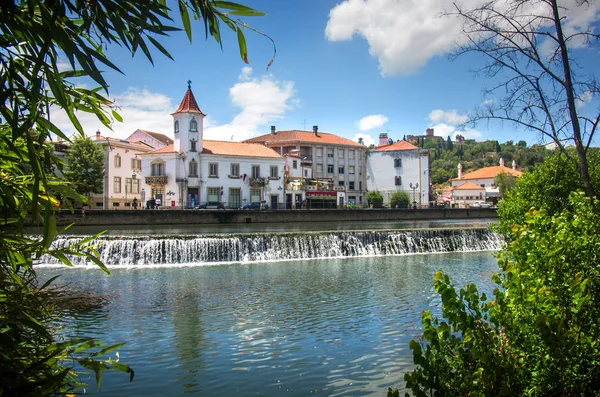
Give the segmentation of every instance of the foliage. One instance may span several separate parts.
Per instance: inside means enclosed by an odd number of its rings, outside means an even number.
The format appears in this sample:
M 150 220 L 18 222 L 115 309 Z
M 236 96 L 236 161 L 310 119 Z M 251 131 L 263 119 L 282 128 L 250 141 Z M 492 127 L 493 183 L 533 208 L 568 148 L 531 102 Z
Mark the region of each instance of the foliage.
M 74 184 L 76 191 L 81 194 L 86 194 L 91 193 L 98 194 L 102 193 L 104 170 L 104 152 L 101 147 L 88 137 L 74 140 L 66 157 L 67 166 L 64 172 L 66 179 Z
M 422 319 L 424 330 L 422 342 L 410 341 L 417 369 L 404 375 L 408 386 L 416 396 L 437 395 L 597 395 L 600 391 L 600 329 L 597 320 L 600 315 L 600 272 L 597 267 L 600 256 L 600 207 L 581 194 L 574 193 L 569 200 L 569 207 L 552 216 L 544 210 L 530 210 L 524 223 L 514 226 L 511 232 L 511 242 L 499 255 L 499 263 L 502 273 L 492 277 L 497 286 L 493 293 L 495 299 L 490 301 L 471 283 L 457 293 L 448 276 L 439 271 L 435 276 L 435 289 L 441 295 L 443 320 L 436 318 L 428 311 L 423 313 Z
M 498 204 L 498 210 L 499 220 L 495 230 L 503 234 L 509 234 L 513 224 L 520 224 L 524 222 L 526 212 L 533 207 L 545 210 L 548 214 L 553 215 L 568 207 L 569 203 L 568 197 L 573 192 L 584 188 L 575 166 L 562 153 L 558 152 L 553 156 L 547 158 L 544 163 L 533 171 L 525 174 L 519 178 L 516 187 L 506 193 Z M 590 165 L 590 175 L 592 183 L 596 189 L 600 187 L 600 149 L 589 149 L 587 156 L 587 160 Z
M 501 196 L 504 196 L 506 193 L 508 191 L 515 187 L 517 181 L 516 177 L 507 173 L 501 173 L 496 175 L 494 179 L 494 186 L 498 188 Z
M 82 386 L 72 366 L 76 363 L 94 371 L 98 385 L 103 370 L 112 369 L 128 372 L 133 378 L 133 371 L 116 360 L 102 357 L 121 345 L 105 347 L 93 339 L 58 342 L 52 331 L 52 307 L 41 293 L 46 286 L 39 287 L 33 264 L 45 255 L 52 255 L 68 266 L 71 255 L 84 256 L 107 272 L 91 242 L 93 238 L 83 240 L 67 248 L 55 249 L 51 244 L 58 234 L 53 211 L 58 204 L 57 195 L 85 203 L 85 198 L 64 181 L 58 179 L 49 171 L 60 167 L 62 163 L 52 152 L 51 139 L 70 140 L 49 118 L 49 109 L 61 108 L 82 138 L 84 133 L 77 116 L 79 112 L 92 113 L 108 128 L 112 119 L 122 120 L 101 90 L 108 93 L 108 85 L 103 76 L 103 69 L 120 70 L 106 55 L 107 46 L 116 44 L 125 47 L 134 55 L 141 50 L 149 61 L 153 62 L 151 49 L 171 57 L 157 39 L 178 29 L 167 24 L 172 20 L 172 13 L 163 0 L 150 0 L 143 3 L 114 0 L 97 0 L 90 2 L 59 0 L 50 2 L 38 0 L 25 0 L 18 2 L 3 2 L 0 6 L 0 93 L 0 179 L 0 280 L 0 396 L 64 394 Z M 233 17 L 261 15 L 252 9 L 230 2 L 207 2 L 198 0 L 178 1 L 184 31 L 191 37 L 190 15 L 204 22 L 206 35 L 211 35 L 220 45 L 221 37 L 219 26 L 221 22 L 236 31 L 241 58 L 247 63 L 246 45 L 242 29 L 248 26 Z M 26 222 L 44 226 L 42 235 L 35 238 L 25 233 Z M 86 78 L 86 85 L 74 83 L 74 79 Z M 98 84 L 98 88 L 84 88 L 90 84 Z M 70 67 L 58 69 L 66 62 Z
M 579 105 L 583 98 L 597 105 L 600 89 L 593 66 L 587 69 L 577 62 L 577 53 L 584 47 L 590 52 L 598 51 L 599 36 L 594 23 L 580 24 L 574 20 L 573 15 L 588 12 L 589 1 L 578 1 L 566 3 L 555 0 L 494 0 L 474 5 L 465 6 L 454 2 L 454 10 L 448 14 L 462 21 L 463 39 L 453 56 L 475 53 L 483 56 L 487 63 L 477 71 L 493 81 L 492 87 L 484 92 L 493 100 L 487 101 L 470 116 L 469 124 L 493 120 L 510 123 L 550 139 L 566 155 L 576 168 L 588 197 L 594 197 L 595 191 L 591 183 L 586 155 L 600 121 L 600 112 L 597 106 L 584 109 Z M 564 150 L 570 146 L 574 146 L 574 151 Z
M 411 201 L 410 197 L 408 193 L 403 191 L 397 191 L 392 194 L 390 198 L 390 204 L 391 208 L 407 208 Z
M 383 205 L 383 196 L 379 191 L 373 190 L 374 191 L 369 191 L 366 195 L 366 199 L 369 205 L 373 207 L 374 208 L 381 208 Z

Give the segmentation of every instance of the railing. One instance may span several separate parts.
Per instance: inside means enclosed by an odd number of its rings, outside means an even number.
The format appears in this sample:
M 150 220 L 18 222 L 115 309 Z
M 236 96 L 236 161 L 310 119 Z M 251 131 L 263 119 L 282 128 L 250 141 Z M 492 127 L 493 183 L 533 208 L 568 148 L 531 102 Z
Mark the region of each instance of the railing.
M 168 182 L 168 176 L 164 175 L 160 176 L 146 176 L 145 179 L 145 183 L 148 185 L 166 185 Z
M 250 178 L 249 181 L 250 186 L 255 187 L 263 187 L 267 185 L 268 183 L 268 178 L 262 178 L 258 177 L 260 178 Z

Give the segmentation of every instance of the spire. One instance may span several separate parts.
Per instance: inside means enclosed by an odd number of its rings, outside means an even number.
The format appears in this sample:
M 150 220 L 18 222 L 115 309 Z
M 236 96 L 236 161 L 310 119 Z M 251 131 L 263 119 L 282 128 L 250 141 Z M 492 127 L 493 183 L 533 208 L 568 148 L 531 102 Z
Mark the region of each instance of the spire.
M 191 89 L 191 80 L 187 80 L 188 88 L 178 108 L 174 114 L 181 113 L 197 113 L 205 116 L 200 109 L 196 102 L 195 98 Z

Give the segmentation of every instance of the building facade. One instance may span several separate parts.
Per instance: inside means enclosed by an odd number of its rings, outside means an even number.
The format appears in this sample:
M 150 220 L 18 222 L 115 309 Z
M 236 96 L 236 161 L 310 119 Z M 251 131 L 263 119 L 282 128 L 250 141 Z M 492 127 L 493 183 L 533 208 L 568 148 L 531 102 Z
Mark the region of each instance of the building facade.
M 515 177 L 520 177 L 524 173 L 516 169 L 516 164 L 513 160 L 512 168 L 504 166 L 504 161 L 500 158 L 500 166 L 495 166 L 485 167 L 463 175 L 462 170 L 462 165 L 458 163 L 458 177 L 450 180 L 452 189 L 462 185 L 466 182 L 470 182 L 485 189 L 484 199 L 489 199 L 495 202 L 500 198 L 500 194 L 499 190 L 495 185 L 495 180 L 496 176 L 503 173 Z
M 391 196 L 394 192 L 403 191 L 408 193 L 413 203 L 420 207 L 429 206 L 430 181 L 429 176 L 429 155 L 428 150 L 419 148 L 403 140 L 389 144 L 387 134 L 381 134 L 378 146 L 370 150 L 367 155 L 367 190 L 376 190 L 382 193 L 384 200 L 384 205 L 389 205 Z
M 270 133 L 247 140 L 246 142 L 261 144 L 272 149 L 282 156 L 296 155 L 296 170 L 300 169 L 302 176 L 301 189 L 294 191 L 294 187 L 299 182 L 292 172 L 294 163 L 286 175 L 286 208 L 292 208 L 296 205 L 298 195 L 302 195 L 303 208 L 342 208 L 348 204 L 361 206 L 366 203 L 365 196 L 367 187 L 366 178 L 366 147 L 362 144 L 328 133 L 319 132 L 318 126 L 314 126 L 312 132 L 299 130 L 277 131 L 273 125 Z M 307 180 L 305 174 L 310 171 L 312 176 Z

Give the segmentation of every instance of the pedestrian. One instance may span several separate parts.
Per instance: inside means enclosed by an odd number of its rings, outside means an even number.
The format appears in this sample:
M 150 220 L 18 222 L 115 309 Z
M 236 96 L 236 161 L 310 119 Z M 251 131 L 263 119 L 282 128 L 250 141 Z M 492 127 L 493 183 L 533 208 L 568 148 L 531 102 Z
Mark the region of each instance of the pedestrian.
M 160 198 L 156 198 L 155 202 L 156 208 L 156 209 L 160 209 L 159 208 L 161 205 L 161 200 Z
M 150 201 L 150 205 L 151 209 L 155 209 L 156 207 L 156 202 L 155 198 L 152 198 Z
M 137 210 L 138 204 L 137 199 L 135 196 L 132 203 L 133 207 L 134 208 L 132 209 Z

